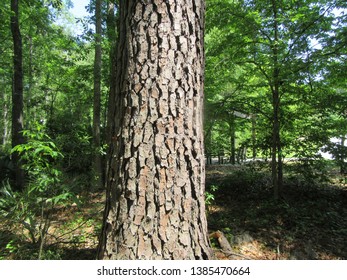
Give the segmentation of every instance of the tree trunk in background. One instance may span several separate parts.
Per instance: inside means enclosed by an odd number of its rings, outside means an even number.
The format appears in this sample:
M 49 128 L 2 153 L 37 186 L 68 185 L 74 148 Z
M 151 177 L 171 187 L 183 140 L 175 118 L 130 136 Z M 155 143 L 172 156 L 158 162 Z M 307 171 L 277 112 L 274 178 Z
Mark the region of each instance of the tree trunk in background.
M 107 182 L 108 189 L 103 228 L 99 246 L 98 257 L 102 259 L 210 259 L 211 253 L 208 237 L 204 197 L 205 172 L 204 165 L 202 113 L 203 103 L 203 70 L 204 66 L 203 33 L 204 1 L 166 1 L 156 0 L 148 1 L 120 0 L 120 23 L 116 77 L 116 100 L 113 120 L 116 130 L 112 137 L 114 144 L 111 150 Z
M 95 185 L 99 188 L 103 186 L 102 165 L 100 150 L 101 146 L 100 124 L 101 118 L 101 74 L 102 60 L 101 38 L 102 34 L 101 25 L 101 8 L 102 0 L 96 0 L 95 16 L 96 20 L 95 26 L 96 30 L 95 35 L 95 48 L 94 71 L 94 91 L 93 114 L 93 135 L 94 151 L 93 168 L 95 179 Z
M 213 154 L 212 143 L 213 142 L 212 137 L 213 126 L 214 122 L 208 125 L 208 126 L 205 130 L 204 140 L 205 144 L 206 163 L 207 165 L 211 165 L 212 163 L 212 158 Z
M 256 115 L 254 114 L 253 113 L 251 117 L 252 127 L 252 159 L 255 160 L 256 160 L 257 154 L 256 140 L 257 135 L 256 130 Z
M 279 163 L 281 159 L 278 149 L 279 137 L 280 130 L 279 127 L 280 125 L 278 117 L 279 116 L 278 111 L 278 107 L 280 106 L 276 105 L 276 101 L 279 101 L 275 92 L 273 99 L 274 100 L 273 109 L 273 118 L 272 139 L 272 182 L 274 190 L 274 198 L 277 200 L 280 196 L 280 186 L 281 184 L 279 180 L 279 174 L 280 170 L 279 167 Z
M 236 140 L 235 117 L 232 115 L 230 118 L 229 122 L 230 136 L 230 148 L 231 152 L 230 159 L 230 163 L 234 165 L 236 164 Z
M 107 145 L 111 146 L 112 136 L 115 128 L 114 127 L 113 119 L 115 107 L 114 105 L 115 103 L 116 76 L 117 48 L 117 20 L 116 13 L 118 9 L 117 5 L 115 4 L 115 0 L 108 0 L 107 26 L 107 33 L 109 44 L 111 45 L 110 50 L 109 57 L 110 65 L 109 86 L 109 90 L 107 114 L 106 141 Z
M 33 121 L 38 121 L 36 120 L 35 111 L 37 110 L 30 110 L 33 109 L 33 100 L 32 96 L 33 80 L 33 71 L 34 73 L 33 65 L 33 61 L 34 57 L 33 53 L 34 49 L 32 34 L 33 32 L 31 29 L 29 32 L 30 35 L 27 39 L 28 43 L 29 55 L 28 70 L 27 74 L 28 78 L 28 83 L 26 84 L 27 88 L 26 93 L 24 104 L 25 104 L 25 113 L 27 122 L 26 122 L 28 127 L 30 127 L 30 123 Z M 30 29 L 32 28 L 30 25 Z
M 22 133 L 23 127 L 23 78 L 22 55 L 22 40 L 20 31 L 19 18 L 19 0 L 11 0 L 11 30 L 13 41 L 13 77 L 12 100 L 12 147 L 24 143 L 24 138 Z M 21 167 L 20 158 L 19 153 L 13 153 L 12 156 L 15 172 L 15 181 L 14 188 L 17 190 L 22 190 L 24 186 L 24 172 Z
M 282 151 L 280 135 L 280 66 L 278 60 L 279 52 L 278 48 L 279 44 L 279 38 L 278 9 L 277 5 L 276 0 L 272 0 L 273 18 L 274 23 L 273 26 L 274 36 L 272 48 L 273 52 L 273 79 L 271 88 L 272 92 L 273 119 L 272 138 L 272 180 L 274 191 L 274 196 L 275 200 L 279 199 L 282 194 L 283 176 L 282 165 Z
M 10 125 L 10 120 L 9 113 L 10 115 L 9 105 L 10 99 L 9 95 L 7 91 L 6 83 L 3 79 L 1 82 L 1 90 L 2 110 L 2 123 L 3 129 L 1 137 L 1 143 L 4 147 L 8 144 L 10 143 L 10 135 L 11 131 L 9 127 Z
M 342 175 L 346 173 L 345 162 L 346 153 L 345 150 L 345 146 L 346 136 L 344 135 L 342 135 L 340 141 L 341 150 L 340 155 L 339 162 L 340 160 L 340 174 Z

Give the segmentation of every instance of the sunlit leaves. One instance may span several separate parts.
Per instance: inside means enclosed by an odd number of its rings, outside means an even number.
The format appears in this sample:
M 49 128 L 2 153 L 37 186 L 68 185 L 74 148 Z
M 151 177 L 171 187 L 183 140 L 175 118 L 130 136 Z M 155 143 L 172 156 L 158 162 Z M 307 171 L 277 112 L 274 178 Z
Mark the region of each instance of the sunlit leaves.
M 220 0 L 208 0 L 207 4 L 206 53 L 206 88 L 208 116 L 218 116 L 212 110 L 218 110 L 218 104 L 224 103 L 223 111 L 230 112 L 236 108 L 252 114 L 257 114 L 258 138 L 262 138 L 261 133 L 268 134 L 271 126 L 271 103 L 272 93 L 275 83 L 279 84 L 281 103 L 280 116 L 283 144 L 289 154 L 303 136 L 307 145 L 312 145 L 312 152 L 317 149 L 334 134 L 334 129 L 327 130 L 334 122 L 331 116 L 343 113 L 346 102 L 343 94 L 337 94 L 336 87 L 345 87 L 346 49 L 346 19 L 345 12 L 346 4 L 340 1 L 312 0 L 291 1 L 287 0 L 278 0 L 273 7 L 270 2 L 253 0 L 226 1 Z M 277 78 L 273 73 L 277 66 Z M 276 7 L 276 16 L 274 16 L 274 7 Z

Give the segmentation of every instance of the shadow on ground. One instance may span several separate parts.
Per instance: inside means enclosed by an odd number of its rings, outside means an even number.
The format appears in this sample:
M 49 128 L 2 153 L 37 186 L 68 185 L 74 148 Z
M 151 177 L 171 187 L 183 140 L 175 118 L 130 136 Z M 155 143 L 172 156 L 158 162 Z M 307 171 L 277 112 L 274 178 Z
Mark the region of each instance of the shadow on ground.
M 229 240 L 234 250 L 246 258 L 257 259 L 347 259 L 347 190 L 337 186 L 298 185 L 290 181 L 286 182 L 283 200 L 273 201 L 273 192 L 269 185 L 269 176 L 262 172 L 250 172 L 241 168 L 231 170 L 226 167 L 207 167 L 207 174 L 206 189 L 214 195 L 213 203 L 208 206 L 208 216 L 209 228 L 211 232 L 218 230 L 222 231 Z

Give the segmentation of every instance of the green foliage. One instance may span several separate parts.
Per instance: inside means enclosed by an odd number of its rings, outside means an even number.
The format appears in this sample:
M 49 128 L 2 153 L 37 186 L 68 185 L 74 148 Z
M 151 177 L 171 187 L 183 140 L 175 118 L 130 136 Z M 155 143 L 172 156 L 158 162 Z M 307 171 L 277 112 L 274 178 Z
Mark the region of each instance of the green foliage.
M 63 156 L 58 150 L 54 143 L 43 130 L 43 125 L 37 124 L 35 130 L 31 131 L 27 130 L 23 132 L 27 139 L 27 143 L 13 147 L 12 152 L 17 152 L 21 154 L 23 162 L 23 167 L 26 172 L 28 177 L 28 181 L 26 186 L 22 192 L 14 192 L 11 188 L 9 184 L 4 184 L 1 189 L 0 206 L 0 213 L 3 218 L 25 229 L 23 232 L 24 238 L 28 238 L 32 243 L 40 245 L 38 258 L 42 258 L 43 249 L 50 224 L 53 209 L 59 205 L 63 205 L 72 200 L 77 201 L 76 197 L 69 189 L 69 188 L 61 183 L 61 173 L 56 166 L 56 161 Z
M 328 177 L 333 165 L 330 161 L 320 158 L 307 158 L 294 161 L 287 163 L 285 168 L 287 172 L 288 179 L 287 184 L 292 184 L 299 187 L 303 188 L 321 187 L 325 186 L 329 183 L 331 183 L 331 179 Z
M 215 194 L 218 190 L 219 188 L 220 187 L 216 185 L 212 185 L 210 186 L 209 187 L 209 191 L 205 191 L 205 204 L 208 206 L 212 205 L 215 199 Z
M 345 38 L 346 27 L 345 4 L 340 1 L 331 2 L 323 0 L 313 1 L 275 1 L 267 3 L 258 0 L 246 1 L 208 0 L 206 17 L 205 122 L 205 151 L 214 154 L 220 150 L 230 153 L 232 145 L 230 141 L 234 136 L 236 149 L 246 146 L 256 157 L 267 158 L 271 155 L 275 132 L 273 128 L 274 120 L 278 119 L 280 131 L 276 151 L 282 158 L 291 157 L 304 161 L 313 158 L 318 159 L 316 164 L 303 165 L 302 174 L 309 182 L 309 176 L 316 176 L 316 167 L 322 168 L 321 174 L 325 169 L 317 156 L 320 149 L 325 146 L 331 150 L 342 169 L 345 156 L 343 148 L 339 149 L 329 144 L 331 138 L 346 135 L 346 86 L 344 54 L 346 50 Z M 251 118 L 238 118 L 232 123 L 229 117 L 239 111 Z M 279 92 L 277 100 L 273 99 L 275 91 Z
M 15 245 L 13 244 L 14 242 L 12 239 L 7 245 L 6 243 L 6 248 L 5 246 L 6 250 L 7 250 L 11 253 L 14 253 L 17 249 Z
M 62 111 L 53 118 L 50 119 L 48 125 L 48 131 L 50 136 L 55 139 L 56 144 L 64 155 L 64 157 L 61 161 L 62 166 L 66 174 L 71 174 L 76 175 L 83 174 L 85 175 L 91 172 L 92 155 L 93 153 L 92 136 L 91 128 L 86 120 L 84 122 L 82 116 L 79 116 L 80 112 L 76 112 L 72 114 L 68 112 Z M 82 120 L 79 122 L 71 122 L 70 119 L 77 119 Z
M 28 173 L 29 177 L 34 179 L 37 183 L 37 189 L 44 189 L 53 182 L 54 185 L 55 181 L 49 181 L 52 180 L 58 180 L 59 175 L 59 171 L 57 169 L 53 168 L 51 162 L 55 161 L 59 158 L 64 156 L 57 150 L 56 145 L 50 138 L 43 130 L 44 127 L 40 124 L 36 124 L 35 130 L 24 130 L 23 134 L 27 139 L 25 144 L 18 145 L 13 148 L 11 152 L 12 153 L 16 152 L 20 154 L 23 161 L 23 167 Z

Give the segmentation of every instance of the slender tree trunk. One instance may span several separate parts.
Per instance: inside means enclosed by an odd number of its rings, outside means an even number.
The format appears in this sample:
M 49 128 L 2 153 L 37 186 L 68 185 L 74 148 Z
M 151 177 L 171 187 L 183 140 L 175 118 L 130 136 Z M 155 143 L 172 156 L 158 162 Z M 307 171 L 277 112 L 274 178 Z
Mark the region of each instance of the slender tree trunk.
M 25 104 L 25 114 L 27 117 L 27 122 L 28 126 L 30 126 L 30 122 L 36 120 L 35 111 L 36 110 L 31 110 L 32 106 L 32 98 L 33 78 L 33 53 L 34 49 L 32 36 L 31 35 L 33 31 L 31 29 L 29 32 L 29 37 L 27 38 L 29 51 L 28 74 L 28 81 L 26 93 Z
M 252 156 L 253 160 L 256 160 L 257 155 L 256 140 L 256 115 L 254 114 L 253 113 L 251 117 L 252 125 Z
M 276 199 L 282 197 L 283 195 L 283 165 L 282 150 L 282 146 L 280 136 L 280 129 L 278 132 L 278 137 L 277 147 L 278 153 L 277 157 L 278 161 L 278 193 L 279 193 L 278 197 L 275 197 Z
M 95 38 L 95 48 L 94 71 L 94 91 L 93 114 L 93 132 L 94 154 L 93 167 L 95 179 L 95 185 L 99 188 L 103 186 L 102 166 L 101 155 L 99 150 L 101 147 L 100 122 L 101 122 L 101 79 L 102 55 L 101 38 L 102 34 L 101 27 L 101 10 L 102 0 L 96 0 L 95 16 L 96 20 L 95 27 L 96 27 Z
M 279 163 L 281 162 L 281 158 L 279 152 L 280 131 L 279 112 L 278 113 L 279 107 L 279 100 L 278 91 L 275 89 L 273 92 L 273 118 L 272 139 L 272 180 L 274 191 L 274 197 L 277 201 L 280 195 L 280 191 L 279 172 L 280 171 L 279 166 L 280 168 Z
M 112 137 L 114 130 L 114 125 L 113 121 L 115 106 L 114 107 L 115 101 L 116 80 L 115 76 L 116 74 L 117 52 L 117 20 L 116 13 L 118 9 L 117 5 L 115 4 L 115 0 L 108 0 L 107 26 L 107 30 L 108 40 L 111 46 L 109 55 L 110 67 L 110 71 L 109 80 L 110 78 L 109 86 L 109 90 L 107 114 L 106 141 L 107 145 L 111 146 Z
M 278 113 L 275 107 L 274 109 L 274 113 L 272 137 L 272 181 L 274 189 L 274 197 L 277 201 L 280 195 L 280 187 L 281 183 L 279 180 L 281 179 L 279 175 L 281 170 L 280 169 L 280 162 L 282 161 L 279 152 L 278 148 L 279 134 L 279 126 Z
M 213 142 L 212 138 L 213 128 L 214 122 L 212 122 L 212 123 L 207 126 L 209 127 L 205 130 L 204 141 L 205 139 L 205 144 L 206 150 L 205 148 L 206 158 L 206 163 L 207 165 L 211 165 L 212 163 L 213 152 L 212 147 L 212 142 Z M 206 149 L 209 148 L 208 150 Z
M 345 156 L 346 158 L 345 153 L 346 153 L 345 149 L 345 146 L 346 136 L 344 135 L 342 135 L 340 141 L 341 150 L 340 155 L 340 173 L 341 175 L 345 174 L 346 170 L 345 169 Z
M 11 0 L 11 30 L 13 41 L 13 72 L 12 105 L 12 147 L 24 143 L 24 138 L 22 133 L 23 127 L 23 78 L 22 55 L 22 40 L 20 31 L 19 20 L 19 0 Z M 24 172 L 21 167 L 20 158 L 19 153 L 13 153 L 12 158 L 15 170 L 15 184 L 14 186 L 16 190 L 22 190 L 24 186 Z
M 274 23 L 273 27 L 274 33 L 274 37 L 272 46 L 273 54 L 273 84 L 271 88 L 272 90 L 273 119 L 272 144 L 272 178 L 274 190 L 274 198 L 277 200 L 281 195 L 283 182 L 282 159 L 281 150 L 280 127 L 280 71 L 278 53 L 279 39 L 278 32 L 279 28 L 278 23 L 278 10 L 276 0 L 272 0 L 273 16 Z
M 10 136 L 9 119 L 10 121 L 9 114 L 10 114 L 9 107 L 9 99 L 5 80 L 2 79 L 2 83 L 1 84 L 2 88 L 1 92 L 2 108 L 2 121 L 3 129 L 1 139 L 1 143 L 4 147 L 5 146 L 10 142 Z
M 115 101 L 116 93 L 116 74 L 117 52 L 117 31 L 119 28 L 117 22 L 119 23 L 117 19 L 118 9 L 119 9 L 116 4 L 116 0 L 108 0 L 107 17 L 106 23 L 107 25 L 107 33 L 108 39 L 110 46 L 109 59 L 110 63 L 109 70 L 109 92 L 107 105 L 106 120 L 106 134 L 105 138 L 108 148 L 110 155 L 112 152 L 112 135 L 114 135 L 115 127 L 114 117 L 116 108 L 115 109 L 116 99 Z M 107 165 L 103 174 L 107 178 L 107 170 L 110 168 Z M 109 164 L 109 162 L 106 163 Z
M 232 114 L 230 121 L 229 120 L 230 138 L 230 145 L 231 151 L 230 160 L 231 164 L 235 165 L 236 161 L 236 139 L 235 122 L 235 118 Z
M 203 100 L 203 66 L 204 61 L 203 34 L 204 1 L 164 1 L 154 0 L 150 1 L 120 0 L 120 32 L 118 50 L 116 101 L 113 121 L 117 130 L 112 137 L 114 143 L 110 160 L 107 182 L 108 190 L 103 229 L 100 240 L 98 256 L 101 259 L 207 259 L 211 258 L 207 229 L 204 198 L 204 165 L 202 116 Z

